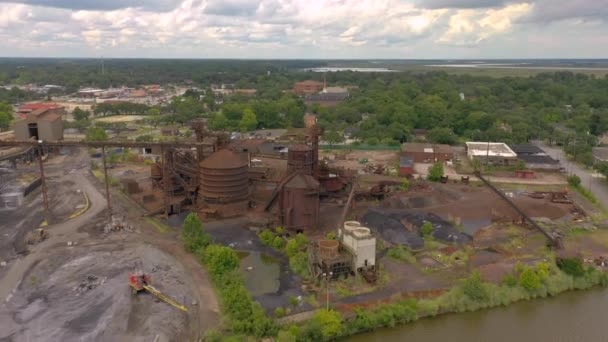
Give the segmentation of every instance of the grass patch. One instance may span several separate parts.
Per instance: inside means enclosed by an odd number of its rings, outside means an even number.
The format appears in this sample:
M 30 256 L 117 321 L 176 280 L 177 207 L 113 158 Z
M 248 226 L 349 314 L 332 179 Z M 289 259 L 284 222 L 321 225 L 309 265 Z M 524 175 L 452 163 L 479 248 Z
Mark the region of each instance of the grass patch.
M 146 217 L 145 220 L 152 225 L 161 233 L 166 233 L 170 232 L 171 228 L 166 225 L 157 220 L 157 219 L 149 217 Z
M 575 190 L 593 204 L 597 206 L 601 205 L 600 204 L 599 200 L 595 196 L 590 190 L 580 185 L 576 186 L 571 186 L 571 188 Z
M 407 248 L 403 246 L 398 246 L 393 248 L 389 249 L 386 255 L 391 258 L 400 262 L 402 262 L 410 264 L 415 264 L 417 260 L 416 259 L 412 252 Z

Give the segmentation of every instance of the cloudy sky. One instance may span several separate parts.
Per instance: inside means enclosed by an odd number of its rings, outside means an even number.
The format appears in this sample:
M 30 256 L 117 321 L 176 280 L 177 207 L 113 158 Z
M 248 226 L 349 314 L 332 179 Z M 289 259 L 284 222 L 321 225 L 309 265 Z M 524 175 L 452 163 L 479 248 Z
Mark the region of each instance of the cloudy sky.
M 318 0 L 6 0 L 0 0 L 0 56 L 57 57 L 100 57 L 257 58 L 549 58 L 608 58 L 608 0 Z

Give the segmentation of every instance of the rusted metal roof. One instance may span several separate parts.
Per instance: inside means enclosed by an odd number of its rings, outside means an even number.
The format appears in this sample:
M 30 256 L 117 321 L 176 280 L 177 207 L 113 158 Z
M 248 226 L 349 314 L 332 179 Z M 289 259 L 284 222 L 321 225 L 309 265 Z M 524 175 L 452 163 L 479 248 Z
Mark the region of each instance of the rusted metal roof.
M 248 163 L 243 156 L 231 151 L 226 149 L 222 149 L 214 153 L 206 159 L 201 162 L 200 165 L 202 168 L 213 169 L 234 169 L 238 168 L 247 167 Z
M 311 176 L 303 173 L 299 173 L 290 180 L 290 181 L 286 183 L 285 187 L 289 188 L 308 189 L 315 189 L 315 190 L 319 188 L 319 182 Z

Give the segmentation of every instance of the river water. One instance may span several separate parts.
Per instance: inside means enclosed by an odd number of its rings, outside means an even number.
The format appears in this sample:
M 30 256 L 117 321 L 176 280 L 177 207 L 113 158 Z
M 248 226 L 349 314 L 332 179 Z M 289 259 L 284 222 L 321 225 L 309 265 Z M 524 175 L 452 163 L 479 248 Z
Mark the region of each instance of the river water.
M 398 341 L 433 342 L 534 342 L 599 342 L 608 341 L 608 290 L 601 289 L 565 293 L 552 298 L 534 300 L 513 304 L 509 306 L 474 312 L 439 316 L 422 320 L 388 329 L 383 329 L 349 338 L 347 342 L 394 342 Z

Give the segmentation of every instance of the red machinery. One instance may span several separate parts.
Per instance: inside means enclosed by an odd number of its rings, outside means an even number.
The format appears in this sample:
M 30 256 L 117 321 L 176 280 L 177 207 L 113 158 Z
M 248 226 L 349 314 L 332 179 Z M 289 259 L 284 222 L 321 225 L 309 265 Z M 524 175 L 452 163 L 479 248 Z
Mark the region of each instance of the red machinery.
M 134 294 L 136 294 L 141 291 L 145 290 L 161 300 L 183 311 L 187 312 L 188 310 L 186 307 L 176 302 L 170 298 L 166 296 L 160 291 L 155 288 L 150 284 L 152 280 L 150 275 L 146 274 L 141 271 L 138 271 L 129 275 L 129 284 L 131 287 Z

